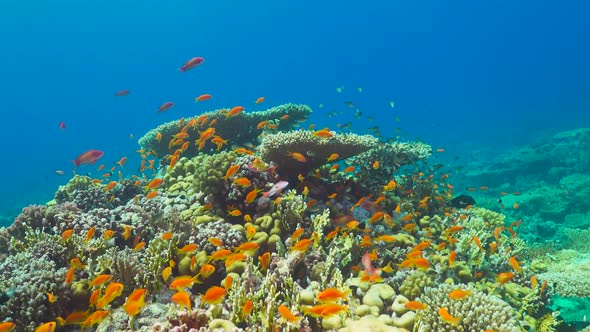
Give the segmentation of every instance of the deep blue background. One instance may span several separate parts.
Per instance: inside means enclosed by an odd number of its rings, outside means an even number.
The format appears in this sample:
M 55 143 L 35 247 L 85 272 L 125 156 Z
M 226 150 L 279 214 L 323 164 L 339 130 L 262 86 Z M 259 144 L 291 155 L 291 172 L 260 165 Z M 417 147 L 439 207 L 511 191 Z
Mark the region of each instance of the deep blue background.
M 336 129 L 336 123 L 355 120 L 354 129 L 360 132 L 378 123 L 385 136 L 394 136 L 393 128 L 402 127 L 405 139 L 418 137 L 453 154 L 463 154 L 483 146 L 504 147 L 528 142 L 532 137 L 558 130 L 590 125 L 590 42 L 590 25 L 586 16 L 590 9 L 588 1 L 319 1 L 315 0 L 283 1 L 157 1 L 153 0 L 43 1 L 1 0 L 0 5 L 0 85 L 2 127 L 0 140 L 2 145 L 0 215 L 14 215 L 26 204 L 49 201 L 58 184 L 65 183 L 73 170 L 72 158 L 89 148 L 105 150 L 104 162 L 109 166 L 124 155 L 133 157 L 137 138 L 159 123 L 215 108 L 243 104 L 249 111 L 286 102 L 308 103 L 317 111 L 312 121 Z M 204 56 L 207 62 L 186 74 L 176 69 L 193 56 Z M 343 101 L 351 101 L 376 122 L 355 119 Z M 156 114 L 159 105 L 169 99 L 177 104 L 165 114 Z M 193 104 L 193 97 L 210 92 L 215 98 L 205 103 Z M 131 96 L 118 98 L 112 95 L 120 89 L 131 89 Z M 345 116 L 327 119 L 326 112 L 341 110 Z M 255 108 L 253 100 L 264 95 L 267 102 Z M 53 172 L 61 168 L 68 174 L 62 178 Z M 59 121 L 66 122 L 67 131 L 58 130 Z M 396 102 L 395 108 L 388 107 L 391 100 Z M 344 85 L 342 94 L 335 90 Z

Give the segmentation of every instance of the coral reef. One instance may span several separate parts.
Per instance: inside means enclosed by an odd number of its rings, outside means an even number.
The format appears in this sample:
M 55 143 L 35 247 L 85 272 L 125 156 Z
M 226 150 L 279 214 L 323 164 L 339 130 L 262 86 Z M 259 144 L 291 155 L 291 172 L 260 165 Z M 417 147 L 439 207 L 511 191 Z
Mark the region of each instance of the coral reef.
M 575 261 L 563 250 L 557 259 L 567 263 L 555 264 L 551 257 L 539 258 L 544 248 L 529 249 L 519 235 L 521 221 L 508 222 L 503 214 L 467 204 L 453 206 L 453 186 L 426 163 L 432 148 L 422 142 L 381 142 L 375 136 L 292 129 L 312 111 L 305 105 L 285 104 L 264 112 L 246 113 L 239 107 L 163 124 L 141 138 L 139 173 L 124 178 L 120 162 L 100 179 L 77 175 L 57 190 L 54 202 L 26 207 L 11 226 L 0 230 L 0 316 L 16 323 L 19 331 L 32 331 L 43 323 L 54 321 L 65 329 L 156 331 L 236 331 L 249 330 L 320 331 L 324 330 L 429 331 L 493 331 L 550 330 L 557 322 L 546 307 L 549 295 L 586 296 L 584 280 L 576 280 L 572 265 L 585 274 L 584 261 Z M 454 289 L 468 290 L 469 295 L 457 300 L 447 297 Z M 566 242 L 578 241 L 574 234 L 562 234 Z M 116 174 L 120 174 L 118 181 L 104 181 Z M 574 187 L 574 178 L 562 180 Z

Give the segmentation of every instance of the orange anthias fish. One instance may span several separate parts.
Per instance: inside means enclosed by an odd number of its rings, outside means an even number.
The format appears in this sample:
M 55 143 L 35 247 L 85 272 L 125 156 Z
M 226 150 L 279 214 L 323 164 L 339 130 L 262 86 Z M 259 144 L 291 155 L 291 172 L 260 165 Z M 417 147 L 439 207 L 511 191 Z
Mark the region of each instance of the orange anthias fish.
M 316 131 L 311 135 L 315 137 L 325 138 L 329 138 L 333 137 L 333 136 L 332 132 L 328 131 L 330 130 L 326 128 L 324 129 L 323 129 Z
M 102 322 L 106 317 L 110 314 L 109 311 L 103 310 L 98 310 L 89 315 L 80 325 L 80 326 L 82 330 L 87 327 L 91 327 Z
M 190 293 L 189 295 L 186 291 L 180 290 L 178 292 L 173 295 L 172 295 L 171 299 L 174 303 L 178 304 L 181 308 L 186 307 L 189 313 L 190 311 L 191 313 L 191 304 Z
M 299 162 L 303 163 L 307 162 L 307 158 L 302 154 L 298 152 L 288 152 L 288 155 L 292 158 Z
M 73 235 L 74 231 L 73 229 L 69 229 L 62 232 L 61 237 L 62 240 L 64 241 L 71 237 Z
M 86 235 L 85 243 L 91 240 L 94 237 L 96 229 L 94 225 L 93 227 L 90 228 Z
M 112 275 L 102 274 L 103 275 L 99 275 L 93 279 L 90 283 L 90 286 L 93 287 L 99 286 L 103 284 L 104 284 L 112 279 Z
M 245 316 L 249 315 L 251 312 L 253 308 L 253 302 L 250 300 L 246 300 L 243 306 L 242 307 L 242 315 Z
M 279 305 L 278 310 L 279 314 L 286 320 L 291 323 L 296 324 L 300 321 L 302 317 L 298 316 L 295 316 L 289 309 L 289 308 L 284 305 Z
M 120 283 L 115 282 L 111 282 L 106 288 L 105 290 L 105 294 L 99 299 L 98 300 L 96 304 L 96 308 L 101 309 L 105 307 L 110 303 L 116 298 L 122 294 L 124 287 L 124 285 Z
M 230 111 L 225 114 L 226 118 L 232 117 L 237 115 L 241 113 L 245 108 L 242 106 L 236 106 L 231 109 L 230 110 Z
M 218 304 L 222 301 L 226 294 L 226 289 L 223 288 L 218 286 L 211 286 L 206 292 L 203 296 L 202 298 L 202 302 L 208 304 Z
M 503 273 L 499 273 L 496 277 L 496 282 L 497 282 L 502 285 L 506 283 L 512 279 L 515 275 L 513 272 L 501 272 Z
M 11 322 L 0 322 L 0 332 L 10 332 L 14 330 L 16 328 L 16 324 Z
M 310 239 L 304 239 L 300 240 L 291 247 L 291 252 L 295 252 L 293 251 L 299 252 L 303 252 L 307 251 L 312 242 L 312 240 Z
M 257 98 L 255 102 L 256 104 L 260 104 L 260 103 L 264 102 L 265 98 L 264 97 L 260 97 L 258 98 Z
M 258 243 L 254 242 L 248 242 L 244 243 L 235 248 L 235 252 L 246 252 L 255 250 L 259 248 L 260 246 Z
M 438 312 L 442 320 L 455 326 L 457 326 L 460 320 L 460 318 L 451 316 L 447 309 L 443 307 L 441 307 Z
M 175 278 L 174 279 L 169 286 L 170 289 L 175 289 L 180 290 L 183 288 L 191 288 L 194 284 L 196 282 L 195 277 L 186 275 L 182 275 L 184 276 L 179 276 Z
M 454 300 L 460 300 L 465 298 L 468 296 L 472 295 L 472 291 L 471 290 L 455 289 L 448 294 L 448 297 Z
M 265 252 L 265 253 L 260 256 L 259 255 L 259 259 L 260 265 L 262 270 L 266 270 L 268 267 L 270 263 L 270 261 L 271 255 L 270 257 L 270 252 Z
M 412 310 L 423 310 L 427 308 L 428 307 L 426 304 L 416 301 L 410 301 L 406 303 L 405 302 L 404 306 L 409 309 Z
M 240 167 L 240 165 L 233 165 L 228 168 L 224 177 L 223 176 L 224 180 L 226 180 L 231 177 L 237 172 Z
M 350 294 L 350 289 L 343 291 L 338 290 L 340 289 L 332 288 L 328 288 L 320 292 L 317 296 L 317 300 L 320 302 L 334 302 L 341 299 L 345 299 L 348 294 L 349 292 Z
M 145 298 L 147 291 L 146 289 L 136 289 L 129 295 L 127 299 L 125 304 L 123 304 L 123 308 L 128 315 L 132 317 L 138 314 L 145 305 Z
M 179 249 L 177 250 L 181 253 L 190 253 L 196 250 L 199 246 L 196 244 L 188 244 Z
M 520 273 L 522 272 L 522 269 L 519 262 L 517 261 L 516 256 L 512 256 L 509 260 L 508 262 L 511 267 L 516 271 Z
M 151 180 L 148 184 L 146 188 L 149 190 L 157 188 L 164 183 L 164 180 L 161 178 L 156 178 L 152 180 Z
M 198 102 L 208 100 L 212 98 L 212 95 L 208 94 L 203 94 L 195 98 L 195 102 Z
M 247 187 L 251 185 L 251 181 L 246 177 L 242 177 L 234 179 L 233 183 L 239 186 L 243 187 Z
M 39 326 L 35 329 L 35 332 L 54 332 L 56 328 L 57 324 L 55 321 L 51 321 L 53 322 L 48 322 L 43 324 Z

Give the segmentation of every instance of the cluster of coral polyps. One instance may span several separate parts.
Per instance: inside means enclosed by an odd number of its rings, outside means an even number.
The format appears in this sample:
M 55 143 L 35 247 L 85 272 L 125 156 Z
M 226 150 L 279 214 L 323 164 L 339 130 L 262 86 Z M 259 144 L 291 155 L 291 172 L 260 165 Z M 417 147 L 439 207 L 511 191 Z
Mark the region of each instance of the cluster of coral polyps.
M 428 158 L 431 148 L 423 143 L 381 143 L 376 137 L 337 133 L 329 130 L 293 130 L 293 126 L 312 112 L 308 106 L 287 104 L 254 114 L 242 113 L 237 118 L 226 111 L 218 111 L 162 125 L 141 139 L 142 174 L 123 176 L 113 181 L 77 176 L 57 191 L 55 200 L 46 205 L 27 207 L 11 226 L 0 230 L 0 318 L 7 330 L 32 331 L 41 326 L 63 330 L 95 328 L 100 331 L 298 330 L 385 331 L 515 331 L 550 330 L 545 305 L 548 290 L 519 255 L 525 247 L 517 234 L 518 223 L 507 224 L 502 215 L 476 207 L 452 208 L 452 185 L 434 181 L 434 173 L 416 168 L 415 161 Z

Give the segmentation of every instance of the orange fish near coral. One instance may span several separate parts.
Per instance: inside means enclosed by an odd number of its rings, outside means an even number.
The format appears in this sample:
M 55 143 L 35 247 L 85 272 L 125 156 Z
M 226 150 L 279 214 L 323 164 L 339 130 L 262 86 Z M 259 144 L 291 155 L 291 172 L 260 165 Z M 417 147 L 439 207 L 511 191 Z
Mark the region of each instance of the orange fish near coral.
M 405 307 L 411 310 L 423 310 L 427 308 L 428 307 L 426 304 L 416 301 L 409 301 L 404 304 Z
M 296 324 L 301 320 L 301 316 L 295 316 L 289 309 L 289 308 L 284 305 L 279 305 L 278 310 L 279 314 L 287 321 L 291 323 Z
M 472 295 L 472 291 L 471 290 L 455 289 L 448 294 L 448 297 L 454 300 L 460 300 L 465 298 L 468 296 Z
M 11 322 L 0 322 L 0 332 L 10 332 L 14 330 L 16 328 L 16 324 Z
M 444 321 L 457 327 L 460 320 L 460 318 L 459 317 L 455 317 L 451 316 L 447 309 L 443 307 L 441 307 L 438 312 L 443 321 Z
M 303 163 L 307 162 L 307 161 L 306 157 L 302 154 L 298 152 L 288 152 L 288 155 L 292 158 L 299 162 Z
M 144 287 L 143 289 L 135 289 L 128 297 L 126 301 L 123 305 L 123 308 L 127 314 L 131 317 L 133 317 L 138 314 L 145 305 L 145 298 L 147 291 Z
M 99 275 L 93 279 L 90 283 L 90 286 L 93 287 L 99 286 L 103 284 L 104 284 L 112 279 L 112 275 L 102 274 L 103 275 Z
M 512 279 L 515 275 L 513 272 L 501 272 L 503 273 L 498 273 L 498 275 L 496 277 L 496 282 L 502 285 L 506 283 Z
M 218 304 L 222 301 L 226 294 L 226 289 L 223 288 L 218 286 L 211 286 L 206 292 L 203 296 L 202 298 L 202 302 L 208 304 Z
M 258 97 L 260 98 L 256 99 L 255 104 L 259 104 L 263 102 L 264 102 L 265 98 L 263 97 Z
M 332 288 L 327 288 L 318 294 L 316 298 L 320 302 L 334 302 L 341 299 L 345 299 L 348 294 L 350 293 L 350 289 L 343 291 L 338 290 L 340 289 Z
M 56 328 L 57 325 L 55 321 L 51 321 L 53 322 L 48 322 L 43 324 L 39 326 L 35 329 L 35 332 L 54 332 Z
M 190 296 L 187 292 L 180 290 L 178 292 L 173 295 L 172 294 L 171 300 L 182 308 L 186 307 L 189 313 L 191 310 L 191 301 Z
M 226 118 L 232 117 L 237 115 L 241 113 L 245 108 L 242 106 L 236 106 L 231 109 L 230 110 L 230 111 L 225 114 Z

